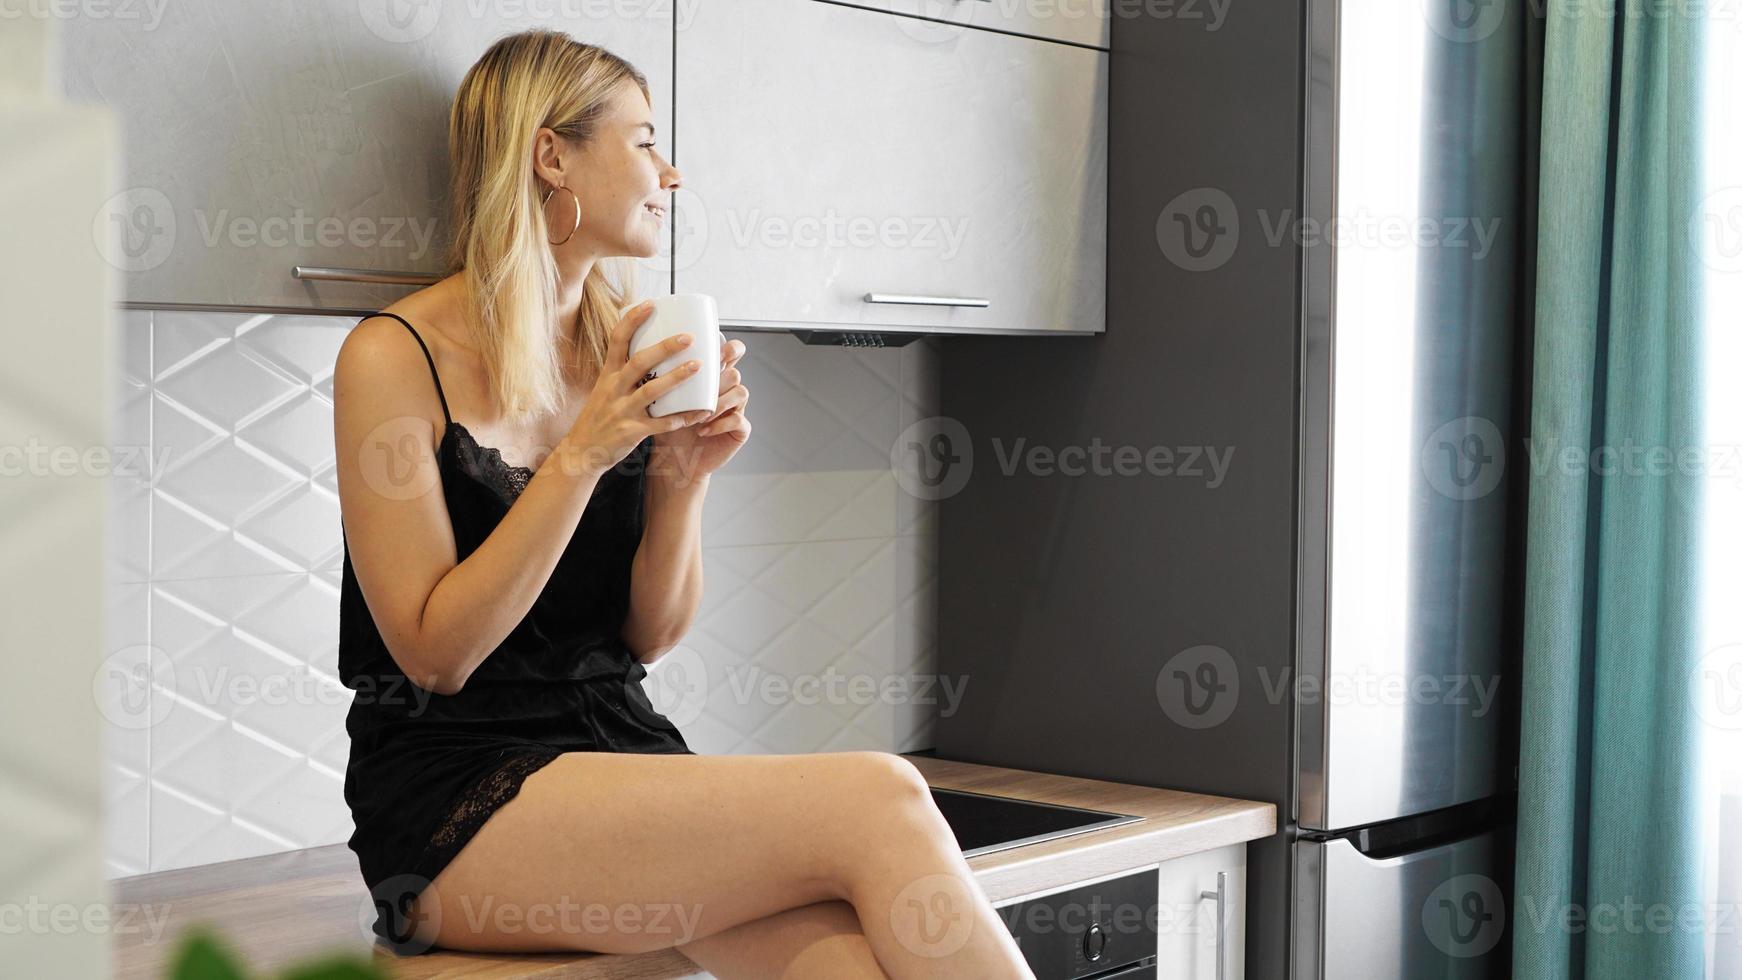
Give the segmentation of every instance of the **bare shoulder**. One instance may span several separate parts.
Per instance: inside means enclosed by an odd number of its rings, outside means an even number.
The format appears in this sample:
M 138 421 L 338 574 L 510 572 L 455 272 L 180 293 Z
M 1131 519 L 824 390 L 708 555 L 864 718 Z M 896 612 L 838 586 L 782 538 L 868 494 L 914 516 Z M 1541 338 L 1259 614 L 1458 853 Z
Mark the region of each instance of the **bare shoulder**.
M 401 298 L 374 314 L 360 319 L 341 346 L 335 368 L 335 375 L 348 375 L 354 391 L 382 384 L 391 385 L 429 373 L 429 358 L 441 363 L 453 348 L 452 329 L 444 325 L 456 316 L 451 299 L 454 276 Z M 335 386 L 347 378 L 335 377 Z
M 413 326 L 410 330 L 395 317 L 377 314 L 361 318 L 342 342 L 334 364 L 333 398 L 336 427 L 356 435 L 391 419 L 420 416 L 426 419 L 438 437 L 445 420 L 432 375 L 431 360 L 441 361 L 446 343 L 439 334 L 419 321 L 426 302 L 416 302 L 427 289 L 385 307 L 383 313 L 397 313 Z
M 341 399 L 340 390 L 347 394 L 403 387 L 409 394 L 412 378 L 429 373 L 425 357 L 416 337 L 399 321 L 389 316 L 373 315 L 360 320 L 351 330 L 341 345 L 335 361 L 335 408 Z

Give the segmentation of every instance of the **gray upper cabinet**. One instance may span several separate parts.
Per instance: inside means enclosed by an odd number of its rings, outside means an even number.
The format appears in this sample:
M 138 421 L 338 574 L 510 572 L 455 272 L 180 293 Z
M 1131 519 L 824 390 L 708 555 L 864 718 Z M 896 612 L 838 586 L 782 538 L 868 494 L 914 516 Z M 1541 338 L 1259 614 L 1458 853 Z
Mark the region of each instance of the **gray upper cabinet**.
M 1105 329 L 1107 52 L 978 28 L 946 27 L 879 10 L 810 0 L 696 0 L 676 31 L 677 163 L 685 178 L 673 210 L 675 290 L 715 295 L 722 320 L 735 325 L 967 333 L 1096 333 Z
M 629 5 L 643 14 L 551 19 L 501 15 L 542 8 L 535 4 L 408 4 L 394 0 L 298 0 L 294 3 L 166 4 L 152 17 L 76 17 L 64 22 L 64 88 L 68 100 L 107 103 L 125 126 L 121 186 L 94 221 L 118 228 L 121 245 L 109 260 L 123 272 L 126 300 L 152 303 L 374 310 L 406 293 L 409 287 L 297 281 L 291 272 L 298 265 L 439 273 L 448 236 L 446 121 L 451 98 L 466 70 L 497 37 L 528 27 L 551 26 L 624 56 L 648 76 L 662 151 L 670 147 L 672 22 L 669 4 Z M 648 260 L 638 272 L 641 295 L 664 293 L 670 285 L 663 261 Z
M 959 25 L 1002 31 L 1107 49 L 1110 42 L 1110 25 L 1107 0 L 837 0 L 852 5 L 905 13 L 937 23 L 913 23 L 905 26 L 916 37 L 942 40 L 953 36 Z

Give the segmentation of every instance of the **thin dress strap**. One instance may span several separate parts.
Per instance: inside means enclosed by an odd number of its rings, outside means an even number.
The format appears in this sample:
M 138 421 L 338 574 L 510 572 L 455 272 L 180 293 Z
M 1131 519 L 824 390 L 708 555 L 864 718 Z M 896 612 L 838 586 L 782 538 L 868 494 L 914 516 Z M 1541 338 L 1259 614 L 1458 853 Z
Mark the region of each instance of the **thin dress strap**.
M 386 312 L 378 312 L 369 316 L 386 316 L 394 318 L 406 326 L 417 340 L 424 353 L 429 366 L 444 413 L 444 418 L 450 426 L 452 421 L 438 374 L 427 346 L 413 326 L 402 317 L 397 314 Z

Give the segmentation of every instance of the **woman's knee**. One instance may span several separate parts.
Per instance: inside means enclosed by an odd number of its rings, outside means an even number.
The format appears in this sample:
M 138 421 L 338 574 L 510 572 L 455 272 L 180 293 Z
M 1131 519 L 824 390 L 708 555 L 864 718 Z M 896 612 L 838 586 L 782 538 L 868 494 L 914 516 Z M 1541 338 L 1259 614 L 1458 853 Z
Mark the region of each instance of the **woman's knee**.
M 878 799 L 911 802 L 915 798 L 929 798 L 929 786 L 917 767 L 908 759 L 895 753 L 871 750 L 842 753 L 851 758 L 852 776 L 868 792 L 875 791 Z
M 929 785 L 916 767 L 908 760 L 892 753 L 867 751 L 848 754 L 855 756 L 842 771 L 843 785 L 852 788 L 842 793 L 837 805 L 842 821 L 852 843 L 849 853 L 874 849 L 879 841 L 898 846 L 909 846 L 930 839 L 941 845 L 953 842 L 953 837 L 931 794 Z

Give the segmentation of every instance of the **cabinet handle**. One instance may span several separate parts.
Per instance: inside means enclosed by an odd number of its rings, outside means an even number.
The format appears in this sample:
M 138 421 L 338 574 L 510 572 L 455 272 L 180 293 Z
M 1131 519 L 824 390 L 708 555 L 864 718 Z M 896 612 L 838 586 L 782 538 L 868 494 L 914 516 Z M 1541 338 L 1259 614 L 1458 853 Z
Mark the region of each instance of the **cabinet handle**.
M 866 293 L 863 298 L 864 302 L 879 304 L 929 305 L 937 306 L 989 307 L 989 299 L 982 298 Z
M 444 277 L 438 274 L 397 271 L 384 271 L 349 268 L 299 266 L 293 267 L 293 277 L 302 280 L 337 281 L 414 285 L 432 285 Z
M 1226 937 L 1227 871 L 1218 871 L 1216 881 L 1216 889 L 1212 891 L 1201 891 L 1200 898 L 1214 900 L 1216 907 L 1216 980 L 1226 980 Z

